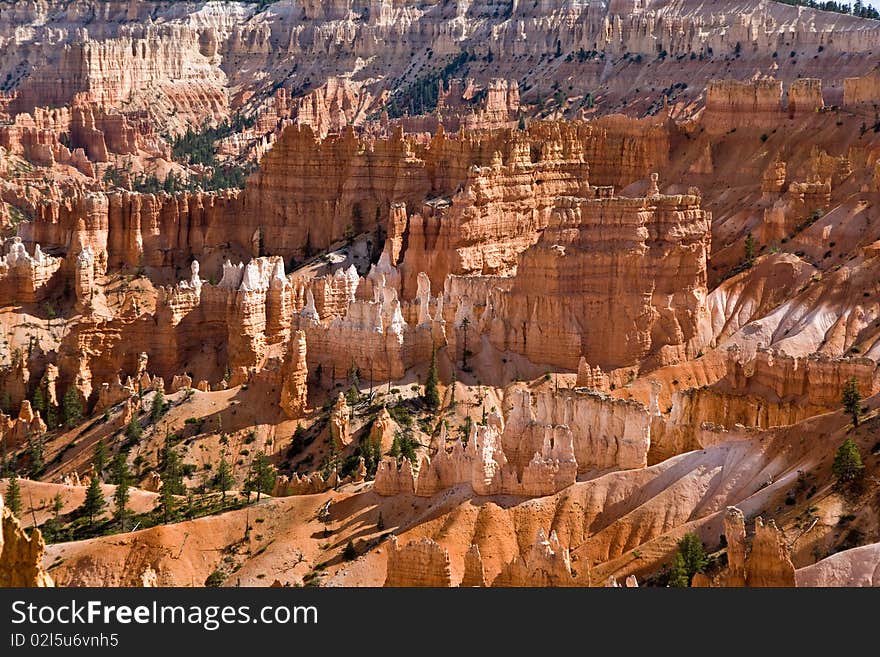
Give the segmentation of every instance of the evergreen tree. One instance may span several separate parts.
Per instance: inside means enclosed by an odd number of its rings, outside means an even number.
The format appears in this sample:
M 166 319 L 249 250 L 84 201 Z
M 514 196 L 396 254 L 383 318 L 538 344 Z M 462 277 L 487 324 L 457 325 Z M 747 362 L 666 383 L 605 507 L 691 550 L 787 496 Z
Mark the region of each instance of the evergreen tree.
M 7 390 L 0 395 L 0 412 L 1 412 L 7 415 L 12 415 L 12 401 L 10 393 Z
M 678 541 L 678 549 L 670 576 L 670 586 L 677 587 L 689 587 L 695 574 L 704 570 L 709 561 L 702 542 L 696 534 L 689 532 Z
M 249 497 L 250 491 L 257 491 L 256 501 L 259 502 L 261 493 L 268 493 L 274 488 L 276 477 L 276 473 L 275 469 L 269 462 L 265 454 L 260 450 L 252 460 L 249 475 L 244 487 Z
M 97 475 L 93 476 L 87 489 L 85 499 L 81 508 L 82 513 L 88 517 L 90 527 L 93 525 L 95 517 L 103 512 L 106 502 L 100 486 L 100 481 Z
M 19 484 L 17 474 L 13 472 L 10 477 L 7 485 L 5 499 L 5 504 L 16 517 L 21 513 L 21 493 Z
M 367 472 L 366 477 L 368 480 L 374 478 L 379 463 L 381 459 L 381 445 L 379 440 L 370 440 L 368 436 L 361 441 L 358 450 L 358 455 L 364 459 L 365 468 Z
M 71 385 L 67 390 L 63 398 L 62 404 L 63 420 L 67 428 L 72 428 L 77 425 L 82 418 L 83 410 L 82 404 L 79 393 L 75 387 Z
M 28 451 L 30 459 L 30 476 L 35 479 L 43 470 L 45 466 L 44 457 L 44 439 L 42 435 L 33 436 L 30 429 L 27 434 Z
M 471 370 L 468 365 L 468 357 L 470 356 L 470 352 L 468 349 L 468 332 L 470 321 L 467 317 L 464 317 L 460 323 L 460 327 L 463 332 L 463 360 L 462 369 L 467 372 Z
M 107 451 L 105 442 L 103 436 L 98 442 L 95 447 L 92 463 L 96 478 L 103 478 L 103 472 L 107 463 Z
M 46 414 L 46 405 L 45 398 L 42 391 L 42 387 L 38 386 L 34 393 L 32 401 L 32 406 L 35 412 L 39 412 L 44 418 Z
M 424 395 L 424 400 L 429 409 L 435 410 L 439 407 L 441 402 L 438 387 L 438 375 L 436 357 L 436 348 L 432 346 L 431 358 L 426 381 Z
M 227 491 L 235 484 L 230 466 L 224 455 L 221 459 L 215 479 L 215 485 L 222 494 L 222 499 L 225 504 Z
M 360 399 L 360 391 L 359 389 L 360 381 L 359 377 L 360 373 L 354 361 L 352 360 L 351 365 L 348 371 L 348 376 L 351 383 L 349 390 L 346 393 L 346 400 L 351 407 L 356 404 Z
M 160 490 L 160 501 L 163 511 L 164 522 L 168 522 L 175 508 L 175 495 L 182 495 L 185 491 L 185 486 L 183 482 L 182 467 L 180 456 L 172 446 L 170 435 L 166 435 L 166 442 L 163 457 L 163 466 L 161 474 L 162 484 Z
M 134 445 L 141 439 L 143 432 L 138 418 L 136 414 L 132 412 L 132 416 L 126 428 L 125 434 L 127 439 L 127 444 Z
M 395 433 L 391 448 L 388 453 L 391 456 L 397 458 L 399 462 L 404 458 L 408 460 L 414 465 L 418 462 L 416 450 L 419 444 L 412 436 L 407 433 L 399 431 Z
M 58 427 L 57 414 L 57 409 L 52 405 L 47 403 L 46 408 L 46 412 L 45 419 L 47 426 L 50 430 Z
M 467 415 L 464 420 L 463 424 L 459 431 L 460 431 L 460 436 L 461 442 L 465 445 L 468 443 L 473 425 L 473 421 L 469 414 Z
M 744 262 L 747 267 L 752 267 L 755 256 L 755 242 L 751 231 L 747 236 L 745 241 L 744 256 Z
M 130 490 L 131 474 L 127 462 L 127 454 L 124 452 L 119 452 L 114 459 L 112 469 L 112 475 L 113 483 L 117 486 L 114 495 L 114 518 L 119 521 L 122 531 L 125 531 L 125 518 L 128 512 L 126 508 L 130 497 Z
M 847 438 L 839 448 L 836 453 L 832 467 L 832 471 L 839 481 L 844 482 L 849 482 L 855 480 L 861 476 L 864 468 L 859 448 L 851 438 Z
M 60 493 L 56 493 L 55 497 L 53 498 L 53 502 L 52 507 L 54 519 L 57 521 L 63 508 L 63 499 Z
M 851 416 L 854 427 L 858 427 L 860 419 L 862 398 L 858 386 L 858 382 L 856 378 L 852 376 L 845 384 L 842 395 L 842 403 L 847 413 Z
M 161 388 L 156 391 L 153 401 L 151 412 L 151 421 L 154 423 L 160 419 L 166 410 L 166 403 L 164 393 Z
M 455 409 L 457 401 L 455 397 L 457 377 L 455 371 L 455 366 L 453 368 L 450 385 L 450 400 L 449 409 Z

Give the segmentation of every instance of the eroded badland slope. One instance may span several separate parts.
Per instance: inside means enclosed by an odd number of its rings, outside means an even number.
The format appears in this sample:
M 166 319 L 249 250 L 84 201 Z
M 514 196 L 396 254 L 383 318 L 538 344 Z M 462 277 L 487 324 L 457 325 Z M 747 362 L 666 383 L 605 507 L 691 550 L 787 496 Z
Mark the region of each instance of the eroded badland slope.
M 677 542 L 693 532 L 712 557 L 692 586 L 872 585 L 877 582 L 880 355 L 880 74 L 875 70 L 880 22 L 772 2 L 270 2 L 72 2 L 0 3 L 0 225 L 0 432 L 4 496 L 19 487 L 17 515 L 4 511 L 0 583 L 60 585 L 600 586 L 673 583 Z M 839 448 L 849 439 L 863 466 L 841 474 Z M 130 492 L 119 514 L 118 482 Z M 861 397 L 844 410 L 844 390 Z

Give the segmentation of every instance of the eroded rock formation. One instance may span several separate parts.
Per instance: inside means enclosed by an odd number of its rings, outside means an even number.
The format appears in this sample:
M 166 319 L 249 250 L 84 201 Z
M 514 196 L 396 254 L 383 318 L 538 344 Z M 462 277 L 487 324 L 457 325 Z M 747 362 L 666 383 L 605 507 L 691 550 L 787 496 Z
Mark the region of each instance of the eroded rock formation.
M 45 546 L 40 529 L 33 529 L 30 536 L 26 534 L 19 521 L 3 503 L 2 497 L 0 497 L 0 587 L 54 587 L 53 579 L 43 569 L 42 562 Z

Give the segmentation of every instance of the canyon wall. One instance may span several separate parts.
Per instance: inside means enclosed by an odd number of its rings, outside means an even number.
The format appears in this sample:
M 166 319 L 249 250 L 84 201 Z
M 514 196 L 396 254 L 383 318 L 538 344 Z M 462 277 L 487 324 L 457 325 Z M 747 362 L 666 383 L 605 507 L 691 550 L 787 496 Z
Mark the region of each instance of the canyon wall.
M 514 388 L 506 394 L 506 421 L 497 412 L 489 413 L 486 426 L 474 426 L 466 442 L 454 441 L 450 452 L 446 450 L 446 431 L 442 428 L 437 451 L 431 459 L 425 456 L 415 472 L 407 459 L 399 465 L 397 459 L 386 457 L 379 463 L 374 490 L 384 496 L 406 493 L 427 497 L 461 485 L 469 486 L 476 495 L 510 494 L 534 497 L 553 494 L 573 484 L 579 474 L 611 469 L 637 469 L 646 467 L 651 440 L 651 420 L 645 408 L 637 403 L 614 399 L 595 392 L 583 391 L 538 394 L 534 399 L 527 390 Z
M 706 315 L 706 263 L 708 255 L 710 215 L 701 209 L 699 195 L 666 196 L 657 194 L 640 199 L 606 197 L 593 199 L 560 199 L 550 224 L 537 243 L 522 254 L 511 291 L 492 297 L 492 317 L 487 321 L 490 338 L 497 349 L 521 353 L 535 363 L 545 363 L 576 371 L 581 357 L 606 370 L 630 365 L 652 356 L 660 365 L 699 351 L 697 328 Z

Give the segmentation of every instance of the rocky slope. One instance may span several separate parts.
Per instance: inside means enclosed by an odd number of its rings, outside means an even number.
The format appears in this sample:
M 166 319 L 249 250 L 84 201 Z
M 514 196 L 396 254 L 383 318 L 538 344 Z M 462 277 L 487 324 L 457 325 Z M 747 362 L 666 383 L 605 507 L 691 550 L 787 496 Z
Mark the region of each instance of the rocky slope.
M 880 139 L 873 108 L 880 96 L 872 54 L 880 45 L 880 23 L 770 2 L 300 2 L 73 2 L 0 3 L 0 64 L 0 202 L 0 476 L 18 472 L 23 504 L 18 520 L 5 511 L 0 584 L 119 585 L 550 586 L 669 585 L 678 541 L 692 532 L 710 556 L 690 586 L 874 585 L 876 578 L 880 308 L 878 304 Z M 89 516 L 82 509 L 87 484 L 99 478 L 107 501 L 115 492 L 120 458 L 128 465 L 131 496 L 122 518 L 108 504 Z M 864 466 L 849 483 L 832 464 L 846 439 L 852 439 Z M 842 410 L 845 388 L 858 391 L 861 424 Z

